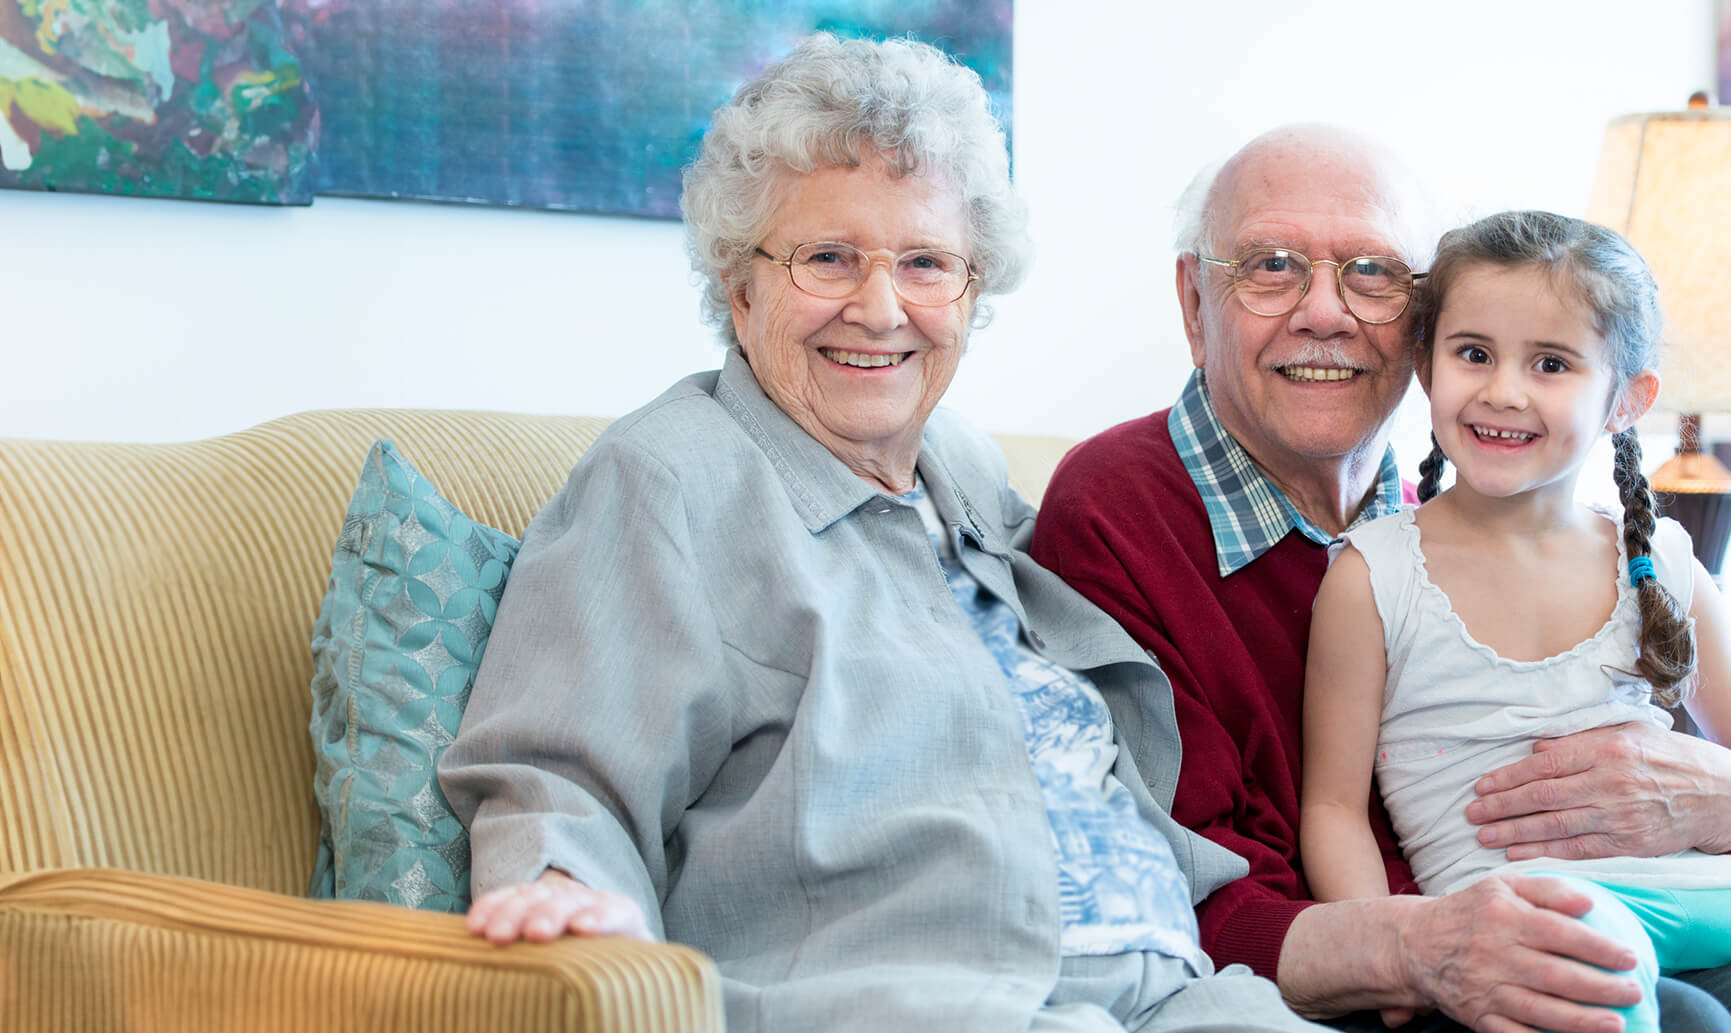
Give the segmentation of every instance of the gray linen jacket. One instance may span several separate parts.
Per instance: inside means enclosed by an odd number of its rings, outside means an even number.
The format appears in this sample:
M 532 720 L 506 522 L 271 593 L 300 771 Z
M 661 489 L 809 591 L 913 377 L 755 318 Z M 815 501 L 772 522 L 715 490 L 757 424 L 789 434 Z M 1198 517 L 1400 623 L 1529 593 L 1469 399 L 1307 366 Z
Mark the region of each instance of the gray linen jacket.
M 559 867 L 586 884 L 635 897 L 657 933 L 708 952 L 723 975 L 728 1026 L 736 1031 L 1024 1030 L 1058 980 L 1060 919 L 1053 842 L 1015 703 L 996 663 L 950 594 L 917 512 L 881 497 L 771 402 L 736 349 L 720 371 L 692 375 L 604 432 L 525 533 L 457 740 L 440 763 L 440 783 L 471 832 L 476 894 Z M 1008 487 L 1002 455 L 988 439 L 940 409 L 926 426 L 918 468 L 967 570 L 1020 616 L 1032 646 L 1054 661 L 1086 672 L 1110 703 L 1121 745 L 1116 773 L 1171 844 L 1197 899 L 1246 871 L 1243 860 L 1177 825 L 1167 814 L 1180 767 L 1171 689 L 1162 673 L 1113 621 L 1025 554 L 1035 511 Z

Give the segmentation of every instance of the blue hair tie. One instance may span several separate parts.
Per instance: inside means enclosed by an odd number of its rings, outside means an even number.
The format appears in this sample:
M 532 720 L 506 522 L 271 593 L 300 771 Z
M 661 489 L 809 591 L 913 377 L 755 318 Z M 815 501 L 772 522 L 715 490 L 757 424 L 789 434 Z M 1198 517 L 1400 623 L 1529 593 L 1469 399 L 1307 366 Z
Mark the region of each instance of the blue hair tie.
M 1628 563 L 1628 568 L 1631 584 L 1638 585 L 1645 580 L 1653 579 L 1656 577 L 1651 557 L 1641 556 L 1630 559 Z

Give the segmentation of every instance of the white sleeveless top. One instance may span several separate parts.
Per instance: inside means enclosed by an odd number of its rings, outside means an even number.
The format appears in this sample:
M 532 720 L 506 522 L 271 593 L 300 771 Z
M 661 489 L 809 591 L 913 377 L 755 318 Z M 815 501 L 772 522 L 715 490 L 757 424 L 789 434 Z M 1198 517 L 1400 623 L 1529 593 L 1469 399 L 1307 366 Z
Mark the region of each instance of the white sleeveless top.
M 1731 855 L 1706 855 L 1693 850 L 1662 858 L 1618 858 L 1578 861 L 1544 858 L 1510 864 L 1503 850 L 1482 847 L 1464 813 L 1478 777 L 1530 754 L 1534 740 L 1638 720 L 1669 729 L 1671 717 L 1651 701 L 1648 683 L 1631 674 L 1637 655 L 1639 604 L 1628 577 L 1620 532 L 1615 576 L 1619 595 L 1610 618 L 1594 636 L 1562 654 L 1536 661 L 1509 660 L 1472 638 L 1444 593 L 1428 580 L 1412 506 L 1352 529 L 1330 549 L 1331 561 L 1348 541 L 1364 556 L 1383 629 L 1389 667 L 1374 771 L 1403 851 L 1422 890 L 1431 896 L 1451 892 L 1491 872 L 1540 869 L 1631 885 L 1731 885 Z M 1661 519 L 1651 541 L 1654 572 L 1687 613 L 1692 597 L 1693 562 L 1688 533 L 1672 519 Z M 1620 527 L 1621 512 L 1594 508 Z

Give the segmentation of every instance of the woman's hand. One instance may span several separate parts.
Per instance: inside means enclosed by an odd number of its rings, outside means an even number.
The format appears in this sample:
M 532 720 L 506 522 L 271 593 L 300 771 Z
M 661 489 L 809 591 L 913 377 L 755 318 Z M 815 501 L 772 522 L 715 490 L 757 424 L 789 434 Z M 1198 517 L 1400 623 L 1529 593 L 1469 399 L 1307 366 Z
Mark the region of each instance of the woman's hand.
M 656 939 L 638 905 L 630 898 L 589 888 L 557 870 L 549 869 L 533 883 L 520 883 L 488 892 L 471 903 L 466 922 L 468 931 L 501 945 L 521 939 L 537 942 L 553 941 L 569 933 L 581 936 L 626 936 L 655 943 Z
M 1731 852 L 1731 751 L 1700 739 L 1635 722 L 1537 742 L 1532 755 L 1486 774 L 1474 787 L 1480 796 L 1466 807 L 1467 820 L 1480 825 L 1479 843 L 1506 849 L 1509 860 L 1549 857 L 1572 859 L 1617 856 L 1659 856 L 1692 847 L 1711 853 Z

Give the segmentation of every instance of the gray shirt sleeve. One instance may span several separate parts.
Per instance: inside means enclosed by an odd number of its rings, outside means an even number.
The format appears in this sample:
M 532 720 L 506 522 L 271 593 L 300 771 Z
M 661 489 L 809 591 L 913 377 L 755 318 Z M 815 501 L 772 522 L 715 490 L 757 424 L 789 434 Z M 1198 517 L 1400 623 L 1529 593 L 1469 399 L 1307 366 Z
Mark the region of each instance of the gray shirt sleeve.
M 440 765 L 441 786 L 472 835 L 474 892 L 533 879 L 551 865 L 586 884 L 635 898 L 659 935 L 669 867 L 666 845 L 683 813 L 723 760 L 730 737 L 722 642 L 702 587 L 678 483 L 659 461 L 616 439 L 594 447 L 530 527 L 510 577 L 459 735 Z

